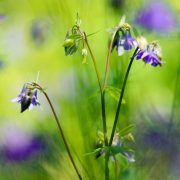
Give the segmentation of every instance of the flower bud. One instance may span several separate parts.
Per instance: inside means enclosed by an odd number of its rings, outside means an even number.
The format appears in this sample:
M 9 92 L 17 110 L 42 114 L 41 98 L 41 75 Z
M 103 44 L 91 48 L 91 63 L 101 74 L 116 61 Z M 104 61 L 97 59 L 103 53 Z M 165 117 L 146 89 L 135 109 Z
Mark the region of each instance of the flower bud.
M 84 48 L 82 50 L 83 61 L 82 59 L 82 64 L 85 64 L 87 59 L 87 50 L 88 49 Z
M 142 36 L 139 36 L 137 39 L 138 45 L 141 50 L 145 49 L 148 43 L 146 39 Z
M 64 42 L 63 46 L 66 47 L 72 47 L 74 45 L 75 41 L 74 39 L 66 39 Z

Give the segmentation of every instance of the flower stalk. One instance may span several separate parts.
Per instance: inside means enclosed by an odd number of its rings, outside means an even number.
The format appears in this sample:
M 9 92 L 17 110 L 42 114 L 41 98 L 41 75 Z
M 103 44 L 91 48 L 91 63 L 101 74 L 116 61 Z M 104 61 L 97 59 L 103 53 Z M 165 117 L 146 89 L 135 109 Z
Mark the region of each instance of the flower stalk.
M 111 146 L 113 141 L 114 133 L 115 135 L 116 126 L 117 124 L 120 111 L 122 102 L 125 89 L 129 73 L 134 59 L 136 54 L 139 49 L 139 47 L 137 47 L 134 52 L 132 57 L 130 58 L 130 62 L 127 69 L 123 83 L 122 88 L 122 89 L 118 103 L 118 104 L 115 117 L 112 130 L 110 139 L 109 144 L 109 146 Z
M 100 90 L 101 98 L 101 106 L 102 116 L 103 128 L 104 140 L 105 146 L 108 146 L 107 129 L 106 121 L 105 104 L 105 100 L 104 95 L 105 97 L 105 92 L 101 82 L 100 74 L 99 72 L 95 58 L 93 54 L 90 46 L 88 42 L 86 34 L 84 32 L 85 39 L 84 39 L 91 56 L 91 57 L 93 61 L 94 66 L 96 73 L 97 77 Z M 109 170 L 108 165 L 109 153 L 106 153 L 105 158 L 105 179 L 108 180 L 109 180 Z
M 70 149 L 67 142 L 62 128 L 56 113 L 54 108 L 48 95 L 43 89 L 41 86 L 36 83 L 32 83 L 32 85 L 43 93 L 47 100 L 49 104 L 53 114 L 56 121 L 57 127 L 58 125 L 59 132 L 62 138 L 66 149 L 71 162 L 77 174 L 79 179 L 82 180 L 82 178 L 79 172 L 74 160 L 70 151 Z

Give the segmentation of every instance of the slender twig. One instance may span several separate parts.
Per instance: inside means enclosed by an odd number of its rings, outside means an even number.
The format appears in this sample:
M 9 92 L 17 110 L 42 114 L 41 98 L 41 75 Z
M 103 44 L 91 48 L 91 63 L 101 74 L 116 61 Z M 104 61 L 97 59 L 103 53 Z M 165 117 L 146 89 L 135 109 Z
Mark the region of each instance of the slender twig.
M 101 80 L 99 72 L 95 58 L 93 54 L 90 46 L 86 37 L 86 34 L 85 37 L 85 42 L 90 53 L 91 57 L 93 61 L 94 66 L 96 73 L 97 77 L 100 90 L 101 98 L 101 105 L 102 113 L 103 129 L 104 135 L 105 145 L 108 145 L 107 136 L 107 130 L 106 121 L 105 106 L 105 101 L 103 91 Z
M 115 176 L 116 180 L 118 180 L 118 161 L 114 156 L 115 162 Z
M 110 62 L 111 53 L 114 40 L 116 34 L 118 30 L 118 28 L 116 28 L 116 29 L 113 33 L 111 37 L 111 38 L 108 50 L 107 58 L 106 63 L 106 67 L 104 79 L 103 87 L 103 91 L 105 91 L 107 81 L 108 75 L 109 66 Z
M 134 52 L 132 58 L 131 56 L 130 62 L 127 69 L 124 80 L 122 87 L 122 88 L 118 104 L 115 117 L 113 127 L 111 134 L 110 140 L 109 142 L 109 146 L 113 145 L 112 144 L 113 139 L 116 128 L 116 127 L 118 120 L 119 115 L 121 106 L 124 93 L 126 85 L 126 84 L 130 70 L 134 59 L 137 52 L 139 48 L 137 47 Z
M 86 34 L 85 36 L 85 42 L 90 53 L 91 57 L 93 61 L 94 66 L 96 73 L 97 77 L 100 90 L 101 95 L 102 93 L 102 85 L 100 75 L 96 61 L 91 49 L 91 48 L 86 37 Z
M 52 111 L 58 127 L 60 134 L 61 135 L 65 146 L 69 157 L 72 164 L 80 180 L 82 180 L 82 178 L 78 170 L 73 158 L 71 153 L 70 150 L 70 149 L 67 142 L 62 128 L 56 113 L 54 108 L 49 97 L 46 92 L 45 92 L 41 86 L 35 83 L 33 83 L 34 86 L 42 92 L 45 96 L 50 106 Z
M 97 77 L 100 90 L 101 98 L 101 104 L 102 116 L 103 128 L 104 140 L 105 146 L 108 146 L 107 129 L 106 121 L 105 104 L 105 100 L 104 96 L 105 96 L 103 89 L 99 72 L 95 58 L 93 54 L 90 46 L 88 42 L 86 34 L 84 32 L 84 40 L 89 51 L 92 59 L 93 61 L 94 66 L 96 73 L 96 75 Z M 110 153 L 106 152 L 105 159 L 105 179 L 108 180 L 109 180 L 109 173 L 108 164 L 109 154 Z
M 102 95 L 102 108 L 103 112 L 102 114 L 106 117 L 105 101 L 105 91 L 108 75 L 109 66 L 110 62 L 110 58 L 112 49 L 112 47 L 116 33 L 117 33 L 117 31 L 116 29 L 112 35 L 108 50 L 108 53 L 106 63 L 106 67 L 103 86 L 102 92 L 103 90 Z M 108 166 L 109 158 L 109 152 L 107 151 L 105 155 L 105 179 L 108 180 L 109 178 L 109 170 Z M 105 146 L 108 146 L 108 140 L 107 135 L 106 133 L 106 137 L 104 137 L 105 139 Z M 107 133 L 107 129 L 106 132 Z

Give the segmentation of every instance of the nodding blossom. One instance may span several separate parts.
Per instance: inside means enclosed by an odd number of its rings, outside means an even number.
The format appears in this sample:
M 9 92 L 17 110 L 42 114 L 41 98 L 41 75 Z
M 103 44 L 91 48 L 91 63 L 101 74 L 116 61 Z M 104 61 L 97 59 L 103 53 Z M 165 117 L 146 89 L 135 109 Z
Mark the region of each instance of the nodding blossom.
M 21 113 L 25 111 L 25 110 L 29 108 L 30 111 L 34 106 L 40 105 L 40 104 L 37 98 L 37 89 L 32 88 L 32 86 L 31 85 L 26 83 L 23 87 L 20 94 L 15 98 L 11 101 L 13 102 L 17 102 L 21 104 Z
M 140 49 L 136 55 L 136 59 L 138 60 L 141 59 L 146 63 L 151 64 L 151 65 L 156 67 L 156 66 L 160 65 L 160 66 L 162 65 L 162 61 L 161 58 L 162 60 L 161 50 L 160 46 L 156 43 L 152 42 L 154 43 L 150 43 L 146 45 L 144 49 Z
M 135 39 L 133 38 L 131 34 L 130 25 L 126 23 L 124 23 L 119 29 L 119 30 L 116 34 L 115 40 L 113 44 L 113 49 L 116 46 L 117 51 L 119 56 L 121 56 L 126 51 L 130 50 L 134 47 L 135 48 L 137 47 L 137 43 Z

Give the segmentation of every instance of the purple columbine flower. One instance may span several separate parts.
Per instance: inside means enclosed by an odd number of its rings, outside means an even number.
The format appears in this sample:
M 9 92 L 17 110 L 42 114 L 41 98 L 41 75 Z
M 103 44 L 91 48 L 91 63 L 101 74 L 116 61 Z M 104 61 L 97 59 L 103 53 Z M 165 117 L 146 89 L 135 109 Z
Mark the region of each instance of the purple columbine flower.
M 40 104 L 37 98 L 37 89 L 32 88 L 31 85 L 27 84 L 24 84 L 23 88 L 22 88 L 21 92 L 17 97 L 12 100 L 12 102 L 16 102 L 21 103 L 21 113 L 25 111 L 25 110 L 29 108 L 30 111 L 34 106 L 40 105 Z
M 119 57 L 120 56 L 126 51 L 130 50 L 134 47 L 135 48 L 137 47 L 137 43 L 135 39 L 133 38 L 131 34 L 130 29 L 122 28 L 119 32 L 118 31 L 116 36 L 117 36 L 116 38 L 118 39 L 113 43 L 115 43 L 114 46 L 116 46 Z
M 160 46 L 156 43 L 151 43 L 147 45 L 144 49 L 140 49 L 136 55 L 136 59 L 138 60 L 141 59 L 146 63 L 151 64 L 151 65 L 156 67 L 156 66 L 160 65 L 160 66 L 162 65 L 161 56 L 161 50 Z

